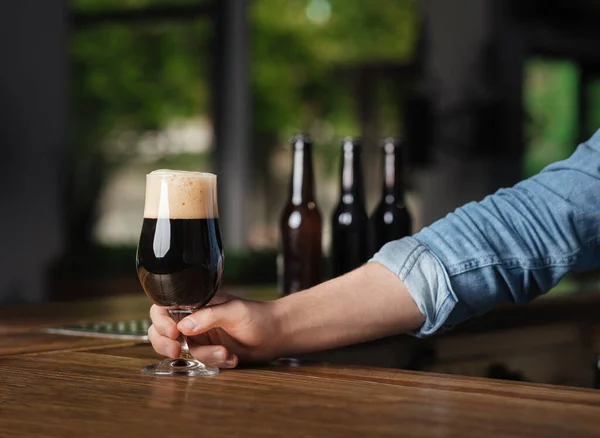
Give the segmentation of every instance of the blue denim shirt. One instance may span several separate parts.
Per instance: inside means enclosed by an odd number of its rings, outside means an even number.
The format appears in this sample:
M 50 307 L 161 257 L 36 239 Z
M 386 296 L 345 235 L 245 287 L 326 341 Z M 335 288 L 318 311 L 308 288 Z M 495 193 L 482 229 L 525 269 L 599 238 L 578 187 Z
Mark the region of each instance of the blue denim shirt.
M 429 335 L 472 317 L 487 312 L 500 302 L 526 303 L 551 289 L 568 272 L 592 269 L 600 264 L 600 130 L 590 140 L 580 145 L 569 159 L 550 165 L 537 175 L 521 182 L 511 188 L 502 189 L 479 202 L 469 203 L 411 237 L 388 243 L 370 260 L 381 263 L 397 274 L 404 283 L 426 319 L 422 327 L 414 334 L 419 337 Z

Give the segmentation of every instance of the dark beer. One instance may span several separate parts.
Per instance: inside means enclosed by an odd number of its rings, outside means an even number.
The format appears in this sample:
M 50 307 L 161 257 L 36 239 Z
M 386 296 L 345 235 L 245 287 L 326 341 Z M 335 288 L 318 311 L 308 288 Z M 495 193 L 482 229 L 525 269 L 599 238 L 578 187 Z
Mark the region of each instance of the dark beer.
M 168 170 L 158 170 L 146 175 L 146 195 L 142 228 L 136 258 L 137 271 L 140 282 L 147 296 L 157 305 L 165 307 L 175 323 L 207 304 L 217 292 L 220 285 L 223 269 L 223 254 L 218 217 L 216 175 L 205 173 Z M 178 339 L 181 348 L 178 359 L 166 359 L 142 368 L 142 374 L 168 376 L 209 376 L 219 373 L 218 368 L 203 364 L 191 355 L 186 337 L 181 333 Z
M 207 304 L 217 291 L 220 285 L 223 269 L 223 252 L 216 205 L 216 178 L 209 174 L 165 171 L 159 171 L 148 174 L 145 213 L 137 253 L 137 264 L 138 276 L 145 292 L 155 304 L 173 309 L 197 309 Z
M 361 150 L 360 143 L 357 139 L 347 138 L 342 141 L 341 181 L 340 199 L 332 218 L 332 238 L 331 261 L 332 276 L 336 277 L 344 274 L 364 264 L 368 259 L 368 219 L 365 207 L 363 179 L 361 163 Z
M 144 218 L 137 255 L 138 276 L 145 292 L 155 304 L 166 307 L 187 307 L 198 308 L 207 304 L 215 294 L 221 283 L 223 255 L 218 219 L 156 219 Z
M 371 236 L 371 255 L 376 252 L 386 243 L 412 234 L 412 219 L 405 202 L 403 172 L 404 163 L 402 146 L 400 140 L 387 139 L 382 144 L 384 176 L 381 201 L 374 210 L 370 220 Z
M 280 295 L 284 296 L 296 292 L 309 288 L 318 284 L 322 281 L 322 218 L 316 203 L 314 188 L 314 180 L 312 156 L 312 142 L 309 137 L 302 135 L 297 135 L 292 139 L 293 167 L 288 200 L 282 212 L 280 220 L 280 249 L 278 257 L 278 265 L 280 288 Z

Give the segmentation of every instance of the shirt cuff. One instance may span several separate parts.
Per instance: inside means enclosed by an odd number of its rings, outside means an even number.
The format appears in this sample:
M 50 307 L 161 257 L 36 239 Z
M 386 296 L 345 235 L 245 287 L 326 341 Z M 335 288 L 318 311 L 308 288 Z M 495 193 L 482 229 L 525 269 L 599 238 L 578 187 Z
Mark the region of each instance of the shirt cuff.
M 413 237 L 407 237 L 402 239 L 388 243 L 380 249 L 369 262 L 378 262 L 394 272 L 404 283 L 419 309 L 426 319 L 423 325 L 417 330 L 409 334 L 420 338 L 451 328 L 444 324 L 457 303 L 457 298 L 453 291 L 447 274 L 441 262 L 428 248 Z

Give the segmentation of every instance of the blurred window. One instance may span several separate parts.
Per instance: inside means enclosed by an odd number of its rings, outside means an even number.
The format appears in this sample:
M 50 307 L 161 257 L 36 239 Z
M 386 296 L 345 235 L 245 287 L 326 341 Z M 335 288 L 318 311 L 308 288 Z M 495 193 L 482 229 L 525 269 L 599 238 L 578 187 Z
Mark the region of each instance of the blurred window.
M 208 2 L 196 1 L 132 0 L 76 0 L 71 2 L 73 26 L 70 43 L 71 75 L 71 125 L 68 207 L 70 239 L 75 246 L 79 242 L 114 245 L 136 245 L 144 201 L 145 174 L 156 168 L 170 167 L 174 168 L 211 170 L 210 152 L 213 144 L 209 80 L 211 59 L 209 47 L 213 24 L 202 7 Z

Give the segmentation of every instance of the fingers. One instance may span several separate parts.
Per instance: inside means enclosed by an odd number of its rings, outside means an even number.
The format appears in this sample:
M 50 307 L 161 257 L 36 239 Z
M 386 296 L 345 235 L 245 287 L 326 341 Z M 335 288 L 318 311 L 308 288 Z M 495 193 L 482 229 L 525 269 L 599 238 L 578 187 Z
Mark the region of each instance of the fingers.
M 238 357 L 234 354 L 230 353 L 224 346 L 216 345 L 200 345 L 189 342 L 190 351 L 195 358 L 206 364 L 216 366 L 223 369 L 230 368 L 234 368 L 238 365 L 239 361 Z M 149 327 L 148 335 L 149 339 L 155 351 L 161 355 L 176 359 L 180 353 L 180 343 L 159 334 L 154 325 Z
M 234 368 L 238 365 L 239 361 L 238 357 L 234 354 L 228 352 L 226 348 L 222 346 L 208 345 L 196 345 L 190 344 L 190 351 L 194 358 L 206 364 L 219 367 L 220 368 Z
M 157 333 L 173 340 L 177 339 L 179 335 L 179 332 L 176 324 L 170 316 L 166 308 L 155 305 L 152 305 L 150 312 L 150 316 L 152 320 L 154 326 Z
M 178 357 L 180 352 L 180 345 L 178 342 L 160 334 L 157 330 L 154 325 L 151 325 L 148 331 L 148 337 L 155 351 L 160 354 L 174 359 Z
M 182 333 L 189 336 L 200 334 L 214 328 L 232 325 L 243 319 L 246 311 L 246 307 L 243 301 L 239 300 L 232 300 L 221 304 L 209 306 L 201 309 L 179 322 L 176 328 Z

